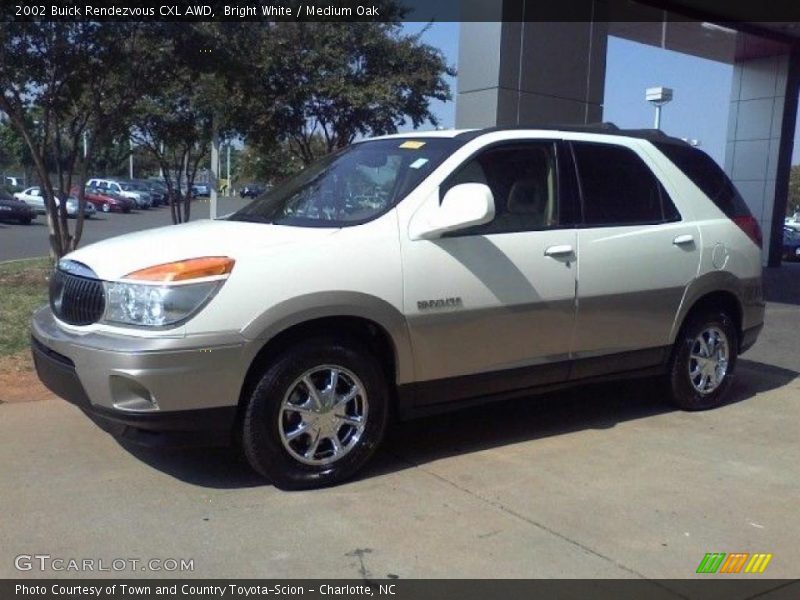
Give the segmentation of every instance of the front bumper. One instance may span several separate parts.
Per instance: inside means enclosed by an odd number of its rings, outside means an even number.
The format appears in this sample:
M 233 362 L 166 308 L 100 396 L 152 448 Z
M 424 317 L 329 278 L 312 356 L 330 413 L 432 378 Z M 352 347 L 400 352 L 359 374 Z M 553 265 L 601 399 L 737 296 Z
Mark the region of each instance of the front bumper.
M 77 334 L 61 327 L 47 306 L 35 312 L 32 324 L 32 352 L 38 376 L 51 391 L 79 407 L 104 429 L 117 436 L 148 445 L 180 445 L 228 442 L 236 420 L 239 396 L 246 372 L 254 353 L 252 345 L 232 336 L 220 336 L 203 344 L 185 337 L 167 338 L 139 338 L 96 333 Z

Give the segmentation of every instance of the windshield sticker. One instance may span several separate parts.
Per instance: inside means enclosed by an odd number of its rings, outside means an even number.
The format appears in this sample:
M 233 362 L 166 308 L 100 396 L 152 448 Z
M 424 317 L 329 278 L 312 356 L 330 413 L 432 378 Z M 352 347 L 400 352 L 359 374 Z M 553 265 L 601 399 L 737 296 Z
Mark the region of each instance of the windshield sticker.
M 424 166 L 428 161 L 429 163 L 428 159 L 424 158 L 419 158 L 410 164 L 409 167 L 412 169 L 419 169 Z
M 419 149 L 425 146 L 425 141 L 408 140 L 400 144 L 399 148 L 404 149 Z

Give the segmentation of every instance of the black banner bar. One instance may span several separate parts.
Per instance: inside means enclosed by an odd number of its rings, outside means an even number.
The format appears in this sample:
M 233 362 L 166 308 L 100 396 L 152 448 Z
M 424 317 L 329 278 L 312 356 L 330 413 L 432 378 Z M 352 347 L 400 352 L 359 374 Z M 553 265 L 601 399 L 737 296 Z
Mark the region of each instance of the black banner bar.
M 0 580 L 0 598 L 7 600 L 35 599 L 40 600 L 145 600 L 166 599 L 199 600 L 240 599 L 267 600 L 272 598 L 349 600 L 359 598 L 383 598 L 397 600 L 527 600 L 556 598 L 560 600 L 622 600 L 644 598 L 648 600 L 747 600 L 757 598 L 764 600 L 796 600 L 800 595 L 800 580 L 748 579 L 711 575 L 707 579 L 685 580 L 405 580 L 397 579 L 375 580 L 210 580 L 52 579 Z
M 196 21 L 247 22 L 294 21 L 384 21 L 399 16 L 401 20 L 424 22 L 489 21 L 570 22 L 594 20 L 645 22 L 707 20 L 719 23 L 766 23 L 775 24 L 800 22 L 800 1 L 758 2 L 749 0 L 423 0 L 140 0 L 4 0 L 0 5 L 0 21 L 31 21 L 106 20 L 191 22 Z

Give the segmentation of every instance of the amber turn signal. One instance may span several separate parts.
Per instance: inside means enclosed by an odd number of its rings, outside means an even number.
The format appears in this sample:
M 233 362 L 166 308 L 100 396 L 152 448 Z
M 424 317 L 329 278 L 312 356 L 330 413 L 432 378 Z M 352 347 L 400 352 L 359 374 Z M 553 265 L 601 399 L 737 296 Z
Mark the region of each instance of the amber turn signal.
M 128 274 L 123 278 L 147 281 L 160 281 L 165 282 L 180 281 L 222 275 L 230 273 L 235 262 L 233 258 L 217 256 L 196 258 L 157 265 L 139 270 Z

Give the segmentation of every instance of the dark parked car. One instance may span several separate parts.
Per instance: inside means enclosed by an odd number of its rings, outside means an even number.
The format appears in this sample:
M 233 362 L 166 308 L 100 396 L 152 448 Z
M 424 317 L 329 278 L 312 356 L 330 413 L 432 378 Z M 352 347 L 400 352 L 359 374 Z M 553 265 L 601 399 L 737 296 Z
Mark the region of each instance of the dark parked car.
M 27 225 L 36 217 L 36 213 L 25 203 L 16 199 L 4 190 L 0 190 L 0 221 L 12 221 Z
M 800 232 L 790 227 L 783 227 L 783 260 L 790 261 L 800 261 Z
M 240 191 L 240 197 L 243 198 L 249 197 L 250 198 L 254 198 L 262 194 L 266 190 L 265 186 L 259 184 L 251 183 L 243 186 Z
M 202 197 L 210 197 L 210 185 L 201 183 L 192 185 L 191 189 L 191 193 L 193 198 Z
M 149 191 L 152 201 L 152 206 L 159 206 L 168 204 L 168 195 L 166 186 L 162 183 L 158 181 L 148 179 L 146 180 L 132 180 L 133 183 L 143 187 Z

